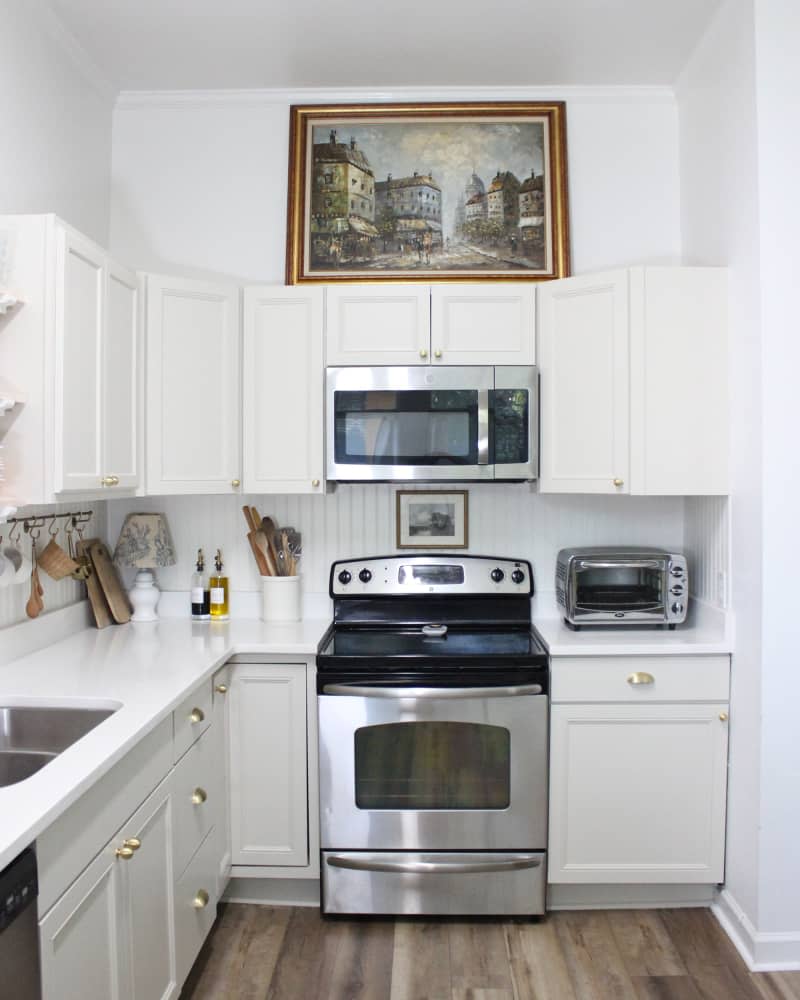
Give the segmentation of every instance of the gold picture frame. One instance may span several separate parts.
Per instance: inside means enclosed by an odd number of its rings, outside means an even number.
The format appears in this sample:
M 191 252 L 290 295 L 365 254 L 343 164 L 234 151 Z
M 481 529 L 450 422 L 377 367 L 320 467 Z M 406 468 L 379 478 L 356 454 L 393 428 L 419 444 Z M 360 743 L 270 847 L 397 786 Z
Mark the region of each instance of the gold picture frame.
M 570 274 L 566 144 L 566 110 L 564 102 L 523 102 L 330 105 L 291 106 L 288 202 L 286 284 L 314 282 L 550 280 Z
M 464 549 L 468 547 L 468 490 L 398 490 L 396 494 L 396 549 Z

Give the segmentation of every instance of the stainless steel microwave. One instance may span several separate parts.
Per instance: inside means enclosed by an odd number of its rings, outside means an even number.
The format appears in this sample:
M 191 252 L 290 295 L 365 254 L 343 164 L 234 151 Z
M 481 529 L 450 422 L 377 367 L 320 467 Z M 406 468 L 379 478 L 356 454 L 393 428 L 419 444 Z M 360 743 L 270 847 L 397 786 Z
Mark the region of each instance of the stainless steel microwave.
M 538 476 L 538 373 L 534 366 L 418 367 L 365 367 L 327 368 L 326 377 L 326 408 L 327 478 L 336 481 L 437 481 L 532 480 Z

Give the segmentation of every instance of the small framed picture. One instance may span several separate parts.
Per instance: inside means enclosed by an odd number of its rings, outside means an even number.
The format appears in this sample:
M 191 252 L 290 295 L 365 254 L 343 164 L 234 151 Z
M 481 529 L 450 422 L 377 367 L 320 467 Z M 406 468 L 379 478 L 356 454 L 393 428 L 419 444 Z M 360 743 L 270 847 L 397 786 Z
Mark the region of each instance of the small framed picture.
M 401 490 L 396 493 L 396 548 L 401 549 L 423 549 L 466 548 L 468 544 L 468 491 L 409 491 Z

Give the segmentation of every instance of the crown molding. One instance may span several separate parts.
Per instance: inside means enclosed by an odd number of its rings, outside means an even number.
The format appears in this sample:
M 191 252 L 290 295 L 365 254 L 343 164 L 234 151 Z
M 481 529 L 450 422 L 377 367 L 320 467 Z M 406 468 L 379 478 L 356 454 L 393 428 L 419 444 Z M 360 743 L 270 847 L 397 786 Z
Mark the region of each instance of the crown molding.
M 30 10 L 40 25 L 69 58 L 75 68 L 95 93 L 113 107 L 120 90 L 108 77 L 51 6 L 48 0 L 28 0 Z
M 116 109 L 121 111 L 144 109 L 198 109 L 303 104 L 458 101 L 542 101 L 563 100 L 570 104 L 614 101 L 618 102 L 675 103 L 675 92 L 671 86 L 602 85 L 598 86 L 554 85 L 525 87 L 458 87 L 346 88 L 278 88 L 254 89 L 121 91 L 116 99 Z

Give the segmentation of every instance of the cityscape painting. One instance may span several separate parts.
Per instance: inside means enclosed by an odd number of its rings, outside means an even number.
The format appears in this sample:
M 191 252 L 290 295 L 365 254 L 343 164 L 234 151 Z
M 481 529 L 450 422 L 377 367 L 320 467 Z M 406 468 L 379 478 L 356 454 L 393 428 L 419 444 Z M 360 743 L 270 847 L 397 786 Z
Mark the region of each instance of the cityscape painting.
M 569 275 L 569 257 L 564 106 L 562 102 L 532 103 L 428 105 L 294 106 L 291 110 L 287 263 L 287 284 L 315 281 L 510 279 L 541 280 Z

